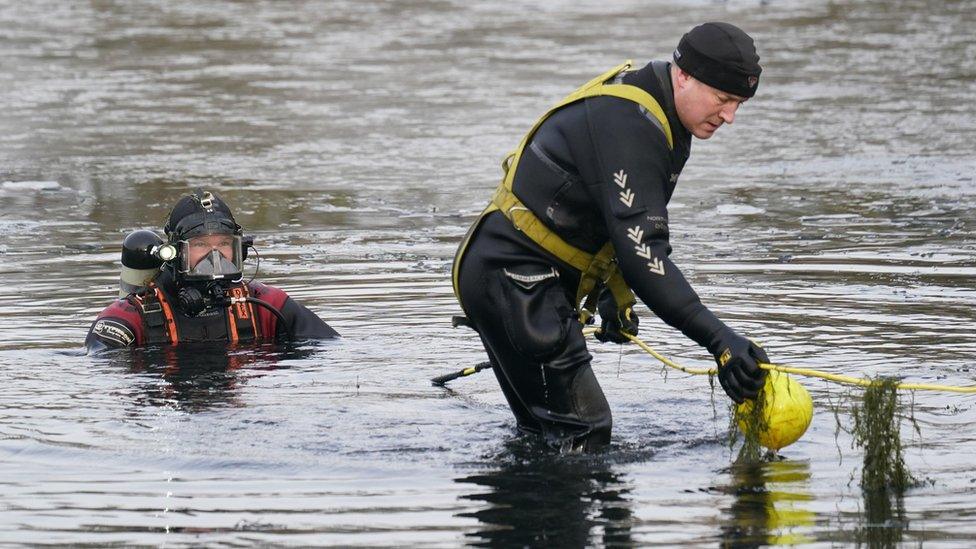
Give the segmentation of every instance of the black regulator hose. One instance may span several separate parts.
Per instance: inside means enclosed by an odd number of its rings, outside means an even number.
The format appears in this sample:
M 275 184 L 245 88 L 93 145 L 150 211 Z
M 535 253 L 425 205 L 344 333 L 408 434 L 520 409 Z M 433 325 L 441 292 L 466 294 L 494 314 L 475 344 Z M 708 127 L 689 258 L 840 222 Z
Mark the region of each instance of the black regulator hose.
M 249 296 L 244 298 L 245 301 L 259 305 L 265 308 L 275 315 L 280 325 L 284 327 L 289 340 L 294 341 L 295 337 L 292 328 L 286 320 L 282 313 L 275 307 L 266 301 Z
M 228 296 L 226 288 L 218 284 L 213 284 L 203 291 L 197 287 L 189 286 L 181 288 L 178 293 L 178 297 L 180 308 L 184 313 L 191 317 L 195 317 L 211 307 L 218 306 L 229 307 L 236 303 L 249 302 L 260 306 L 268 310 L 275 316 L 287 335 L 290 341 L 295 339 L 293 328 L 278 309 L 266 301 L 251 296 L 235 297 Z

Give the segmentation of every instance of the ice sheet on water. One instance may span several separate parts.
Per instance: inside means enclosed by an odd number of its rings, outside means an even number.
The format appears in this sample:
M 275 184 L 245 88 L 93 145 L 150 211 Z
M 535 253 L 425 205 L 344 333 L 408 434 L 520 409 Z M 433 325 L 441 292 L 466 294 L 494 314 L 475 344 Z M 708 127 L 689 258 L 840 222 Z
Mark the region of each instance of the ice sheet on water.
M 49 191 L 61 189 L 61 185 L 56 181 L 4 181 L 0 186 L 3 191 Z
M 720 215 L 753 215 L 765 213 L 765 209 L 758 208 L 753 206 L 742 204 L 723 204 L 716 207 L 716 212 Z

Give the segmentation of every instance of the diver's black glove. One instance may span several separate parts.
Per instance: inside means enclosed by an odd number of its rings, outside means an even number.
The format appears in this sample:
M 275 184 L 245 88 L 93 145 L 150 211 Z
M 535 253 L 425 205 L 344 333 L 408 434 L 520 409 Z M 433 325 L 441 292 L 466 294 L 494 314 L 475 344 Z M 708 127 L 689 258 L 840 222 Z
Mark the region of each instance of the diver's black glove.
M 769 363 L 769 359 L 762 347 L 728 329 L 719 334 L 708 347 L 709 351 L 713 354 L 718 365 L 718 376 L 721 386 L 729 397 L 737 403 L 741 403 L 744 399 L 754 399 L 763 386 L 765 381 L 766 371 L 759 367 L 759 363 Z
M 601 343 L 609 341 L 620 344 L 630 342 L 622 333 L 626 333 L 636 337 L 639 327 L 639 318 L 630 305 L 619 310 L 610 291 L 604 291 L 598 302 L 598 311 L 602 320 L 600 330 L 594 334 Z

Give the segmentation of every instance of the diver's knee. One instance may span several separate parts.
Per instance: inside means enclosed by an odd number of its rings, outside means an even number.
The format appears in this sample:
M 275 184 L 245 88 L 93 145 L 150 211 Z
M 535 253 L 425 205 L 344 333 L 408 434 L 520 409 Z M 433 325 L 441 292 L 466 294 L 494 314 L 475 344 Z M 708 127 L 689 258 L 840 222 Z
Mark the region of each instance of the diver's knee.
M 588 425 L 586 437 L 586 443 L 587 449 L 592 449 L 609 444 L 612 428 L 612 413 L 607 400 L 590 366 L 586 365 L 577 374 L 573 384 L 574 406 L 579 418 Z
M 535 414 L 547 428 L 545 433 L 548 444 L 562 452 L 584 452 L 595 451 L 609 444 L 612 430 L 612 414 L 607 400 L 588 363 L 584 363 L 574 371 L 550 371 L 549 384 L 548 388 L 550 397 L 547 408 L 534 410 Z

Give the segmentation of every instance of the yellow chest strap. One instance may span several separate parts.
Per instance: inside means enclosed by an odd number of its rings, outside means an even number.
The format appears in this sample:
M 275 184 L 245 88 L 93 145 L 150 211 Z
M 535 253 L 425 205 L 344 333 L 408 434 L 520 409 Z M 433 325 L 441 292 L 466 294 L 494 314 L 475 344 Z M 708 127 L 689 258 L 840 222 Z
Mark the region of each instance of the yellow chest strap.
M 673 149 L 673 138 L 668 120 L 663 110 L 655 98 L 639 87 L 625 84 L 606 84 L 605 82 L 612 79 L 632 66 L 632 61 L 628 61 L 591 80 L 573 92 L 542 115 L 524 137 L 515 151 L 509 155 L 503 163 L 506 173 L 503 184 L 511 191 L 515 170 L 508 168 L 517 166 L 525 148 L 543 122 L 560 109 L 570 104 L 586 98 L 598 96 L 613 96 L 632 101 L 642 106 L 656 119 L 665 135 L 669 149 Z
M 516 168 L 527 145 L 543 122 L 556 111 L 570 104 L 590 97 L 611 96 L 630 100 L 644 107 L 655 119 L 666 138 L 669 149 L 673 149 L 673 139 L 668 120 L 661 106 L 650 94 L 638 87 L 624 84 L 605 84 L 610 80 L 631 67 L 633 63 L 629 60 L 591 80 L 576 90 L 542 115 L 523 138 L 517 148 L 505 158 L 502 164 L 505 174 L 493 197 L 492 201 L 466 236 L 455 259 L 453 278 L 456 296 L 460 297 L 457 278 L 464 250 L 473 230 L 488 213 L 497 210 L 512 222 L 514 226 L 547 252 L 582 273 L 575 302 L 580 310 L 581 321 L 586 321 L 595 311 L 599 282 L 603 282 L 613 294 L 619 309 L 632 306 L 636 301 L 633 294 L 616 265 L 615 251 L 609 241 L 594 255 L 568 243 L 552 231 L 519 200 L 512 190 Z

